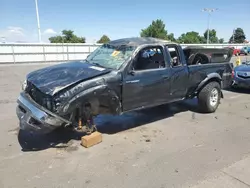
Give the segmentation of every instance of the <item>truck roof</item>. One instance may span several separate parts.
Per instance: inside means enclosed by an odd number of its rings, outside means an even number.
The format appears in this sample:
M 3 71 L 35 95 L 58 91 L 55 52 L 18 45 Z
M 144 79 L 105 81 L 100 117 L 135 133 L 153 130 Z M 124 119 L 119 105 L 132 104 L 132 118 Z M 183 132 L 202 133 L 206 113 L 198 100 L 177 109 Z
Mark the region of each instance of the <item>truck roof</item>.
M 176 43 L 166 40 L 154 38 L 152 37 L 132 37 L 130 38 L 124 38 L 110 41 L 109 43 L 110 45 L 119 46 L 124 45 L 133 46 L 137 46 L 151 44 L 176 44 Z

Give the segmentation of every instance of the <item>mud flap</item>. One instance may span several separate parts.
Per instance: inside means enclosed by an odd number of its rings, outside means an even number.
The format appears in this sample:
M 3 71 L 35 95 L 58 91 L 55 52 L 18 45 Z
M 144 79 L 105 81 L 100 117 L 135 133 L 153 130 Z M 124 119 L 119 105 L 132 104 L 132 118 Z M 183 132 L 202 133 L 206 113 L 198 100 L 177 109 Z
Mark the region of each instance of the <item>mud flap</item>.
M 222 91 L 221 92 L 221 98 L 224 98 L 224 95 Z

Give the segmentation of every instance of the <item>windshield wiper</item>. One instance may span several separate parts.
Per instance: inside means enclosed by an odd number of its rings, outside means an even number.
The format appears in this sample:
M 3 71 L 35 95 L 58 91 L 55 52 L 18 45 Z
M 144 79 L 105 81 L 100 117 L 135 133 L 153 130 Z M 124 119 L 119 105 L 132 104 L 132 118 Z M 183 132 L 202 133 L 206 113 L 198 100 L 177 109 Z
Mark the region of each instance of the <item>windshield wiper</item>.
M 90 61 L 86 59 L 85 60 L 86 62 L 90 64 Z
M 85 59 L 86 62 L 90 64 L 92 64 L 102 67 L 104 67 L 98 63 L 92 62 L 88 61 L 90 60 Z
M 111 69 L 108 67 L 106 67 L 98 63 L 91 61 L 90 61 L 86 59 L 85 60 L 87 63 L 95 65 L 106 69 Z
M 94 62 L 92 63 L 90 63 L 96 65 L 103 68 L 108 68 L 98 63 Z

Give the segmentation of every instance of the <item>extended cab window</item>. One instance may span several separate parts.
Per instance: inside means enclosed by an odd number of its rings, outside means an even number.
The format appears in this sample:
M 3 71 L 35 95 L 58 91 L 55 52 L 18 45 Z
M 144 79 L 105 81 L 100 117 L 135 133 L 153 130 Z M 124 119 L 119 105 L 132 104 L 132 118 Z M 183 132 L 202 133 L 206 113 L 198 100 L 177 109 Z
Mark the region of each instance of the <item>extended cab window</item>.
M 148 47 L 143 49 L 138 53 L 132 66 L 133 66 L 132 69 L 136 71 L 147 70 L 153 69 L 164 68 L 165 66 L 165 64 L 163 52 L 163 48 L 160 46 L 154 47 Z
M 170 62 L 172 66 L 173 67 L 177 67 L 182 66 L 182 64 L 180 60 L 180 58 L 178 52 L 178 48 L 177 50 L 176 46 L 167 46 L 167 48 L 169 52 L 171 60 L 171 62 Z

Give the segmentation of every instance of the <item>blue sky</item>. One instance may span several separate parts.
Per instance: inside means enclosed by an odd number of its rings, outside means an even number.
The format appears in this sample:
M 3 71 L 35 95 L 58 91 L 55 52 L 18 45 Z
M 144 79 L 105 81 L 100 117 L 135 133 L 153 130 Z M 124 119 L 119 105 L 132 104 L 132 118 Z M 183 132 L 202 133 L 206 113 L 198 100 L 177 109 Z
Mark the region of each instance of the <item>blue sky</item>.
M 48 37 L 57 34 L 64 29 L 69 29 L 74 30 L 77 35 L 86 37 L 88 43 L 99 39 L 102 34 L 107 34 L 111 39 L 115 39 L 125 37 L 138 36 L 142 28 L 146 28 L 154 19 L 162 19 L 166 25 L 166 29 L 170 32 L 174 33 L 175 37 L 179 37 L 182 33 L 193 30 L 203 34 L 207 26 L 207 13 L 200 11 L 204 8 L 218 8 L 218 10 L 212 14 L 210 27 L 216 29 L 218 37 L 228 40 L 231 35 L 234 27 L 242 27 L 248 40 L 250 39 L 250 0 L 242 0 L 238 1 L 232 0 L 211 0 L 207 1 L 201 0 L 159 0 L 155 1 L 145 0 L 126 0 L 122 1 L 108 0 L 38 0 L 40 23 L 43 41 L 47 42 Z M 38 42 L 35 6 L 35 0 L 0 0 L 0 38 L 5 37 L 7 41 L 11 42 L 15 41 Z

